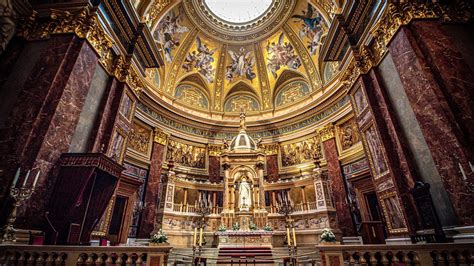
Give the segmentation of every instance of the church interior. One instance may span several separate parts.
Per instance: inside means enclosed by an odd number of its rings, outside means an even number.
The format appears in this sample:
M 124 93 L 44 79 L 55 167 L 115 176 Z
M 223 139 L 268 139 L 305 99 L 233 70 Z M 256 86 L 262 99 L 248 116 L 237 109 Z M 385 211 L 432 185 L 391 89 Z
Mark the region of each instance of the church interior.
M 474 265 L 474 5 L 473 1 L 315 0 L 0 0 L 0 265 L 402 265 Z

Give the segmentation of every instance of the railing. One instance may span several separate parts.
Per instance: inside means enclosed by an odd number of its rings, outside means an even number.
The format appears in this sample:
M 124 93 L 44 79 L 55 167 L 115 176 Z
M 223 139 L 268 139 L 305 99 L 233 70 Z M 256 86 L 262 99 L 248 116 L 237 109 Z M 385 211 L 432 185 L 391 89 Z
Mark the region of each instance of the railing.
M 297 203 L 293 205 L 294 209 L 294 212 L 306 212 L 313 211 L 317 210 L 317 203 L 315 202 L 309 202 L 305 203 Z M 276 210 L 276 208 L 272 208 L 272 206 L 266 206 L 265 209 L 266 209 L 268 213 L 277 213 Z
M 473 253 L 474 249 L 474 245 L 470 244 L 439 243 L 435 244 L 399 245 L 345 245 L 319 246 L 322 260 L 322 265 L 358 265 L 362 266 L 371 265 L 392 265 L 396 266 L 401 265 L 470 265 L 474 264 Z
M 186 205 L 179 203 L 174 203 L 173 206 L 173 212 L 180 213 L 196 213 L 196 206 L 194 205 Z M 211 214 L 219 214 L 222 212 L 223 208 L 218 206 L 219 207 L 215 207 L 211 208 Z
M 117 265 L 124 266 L 139 265 L 156 266 L 166 265 L 171 246 L 129 246 L 107 247 L 79 246 L 43 246 L 21 245 L 0 245 L 0 265 L 43 265 L 50 266 L 55 265 L 74 266 L 97 265 Z

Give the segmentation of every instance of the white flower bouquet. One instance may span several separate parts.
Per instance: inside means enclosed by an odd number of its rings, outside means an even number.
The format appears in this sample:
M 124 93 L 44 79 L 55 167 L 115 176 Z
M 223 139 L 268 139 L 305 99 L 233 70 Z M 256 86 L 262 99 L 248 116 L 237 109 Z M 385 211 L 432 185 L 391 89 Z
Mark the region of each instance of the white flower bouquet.
M 320 237 L 320 242 L 336 242 L 336 237 L 334 233 L 329 228 L 325 228 L 322 233 Z

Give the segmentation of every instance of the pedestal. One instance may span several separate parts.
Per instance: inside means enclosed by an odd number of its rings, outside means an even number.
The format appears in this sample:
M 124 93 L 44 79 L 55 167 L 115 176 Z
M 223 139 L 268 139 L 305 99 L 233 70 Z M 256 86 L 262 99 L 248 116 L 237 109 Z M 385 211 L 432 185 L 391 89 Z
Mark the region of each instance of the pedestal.
M 227 247 L 268 247 L 272 248 L 272 232 L 260 230 L 256 230 L 254 231 L 233 231 L 217 232 L 216 235 L 218 238 L 218 248 Z

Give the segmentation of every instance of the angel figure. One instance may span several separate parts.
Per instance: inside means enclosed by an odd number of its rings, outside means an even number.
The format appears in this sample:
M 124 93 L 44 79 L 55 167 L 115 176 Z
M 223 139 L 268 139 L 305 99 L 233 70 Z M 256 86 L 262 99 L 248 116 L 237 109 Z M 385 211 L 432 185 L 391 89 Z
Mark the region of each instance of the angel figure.
M 310 54 L 313 55 L 316 53 L 317 48 L 321 43 L 321 39 L 323 31 L 322 24 L 323 20 L 321 16 L 313 7 L 309 2 L 306 9 L 308 10 L 301 12 L 304 14 L 300 15 L 296 14 L 291 17 L 303 22 L 303 26 L 299 32 L 300 38 L 306 37 L 309 39 L 307 48 L 310 50 Z
M 231 82 L 234 77 L 244 76 L 251 81 L 257 76 L 253 71 L 253 68 L 255 64 L 255 59 L 252 55 L 250 51 L 246 51 L 242 46 L 237 53 L 229 49 L 229 55 L 231 56 L 232 62 L 228 67 L 227 65 L 226 78 Z

